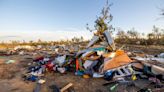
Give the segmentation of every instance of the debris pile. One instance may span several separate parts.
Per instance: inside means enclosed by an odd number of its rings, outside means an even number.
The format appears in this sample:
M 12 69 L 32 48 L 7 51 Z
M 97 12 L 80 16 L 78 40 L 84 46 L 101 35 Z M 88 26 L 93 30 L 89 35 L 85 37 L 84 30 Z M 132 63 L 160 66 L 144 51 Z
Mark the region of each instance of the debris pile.
M 64 74 L 68 72 L 74 72 L 76 76 L 81 76 L 84 78 L 91 78 L 89 77 L 97 78 L 101 78 L 101 77 L 108 81 L 108 83 L 105 83 L 104 86 L 107 86 L 108 90 L 114 90 L 120 85 L 125 85 L 128 87 L 132 86 L 137 88 L 135 89 L 139 91 L 140 92 L 144 92 L 141 90 L 147 90 L 145 91 L 152 92 L 147 87 L 147 86 L 142 87 L 138 86 L 140 84 L 136 81 L 146 80 L 145 84 L 150 83 L 148 84 L 154 83 L 156 89 L 157 88 L 163 88 L 164 74 L 164 68 L 161 67 L 150 63 L 145 61 L 143 58 L 135 57 L 129 57 L 129 54 L 123 50 L 119 49 L 116 50 L 114 41 L 113 40 L 110 34 L 110 32 L 106 31 L 105 31 L 101 33 L 99 32 L 95 33 L 95 34 L 85 49 L 77 52 L 73 51 L 72 52 L 67 50 L 59 52 L 54 55 L 50 56 L 50 55 L 41 56 L 34 59 L 32 64 L 28 64 L 31 66 L 28 69 L 27 73 L 23 76 L 25 80 L 34 81 L 32 82 L 43 80 L 44 76 L 48 72 L 58 72 Z M 163 54 L 159 54 L 156 58 L 160 58 L 163 59 Z M 110 85 L 112 84 L 113 86 Z

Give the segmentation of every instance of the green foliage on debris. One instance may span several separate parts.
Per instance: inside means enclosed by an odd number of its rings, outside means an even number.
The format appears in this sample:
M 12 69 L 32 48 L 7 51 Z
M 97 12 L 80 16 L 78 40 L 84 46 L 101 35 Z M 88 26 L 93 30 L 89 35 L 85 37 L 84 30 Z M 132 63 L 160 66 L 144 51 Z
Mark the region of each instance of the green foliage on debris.
M 113 4 L 109 4 L 108 1 L 109 0 L 107 0 L 106 4 L 102 10 L 101 13 L 102 14 L 98 17 L 97 18 L 95 22 L 94 29 L 90 29 L 87 23 L 87 30 L 91 31 L 91 32 L 96 30 L 96 34 L 95 32 L 96 35 L 102 34 L 104 31 L 108 30 L 112 32 L 111 29 L 112 29 L 112 25 L 110 25 L 111 20 L 112 22 L 113 17 L 110 13 L 110 8 L 112 5 Z

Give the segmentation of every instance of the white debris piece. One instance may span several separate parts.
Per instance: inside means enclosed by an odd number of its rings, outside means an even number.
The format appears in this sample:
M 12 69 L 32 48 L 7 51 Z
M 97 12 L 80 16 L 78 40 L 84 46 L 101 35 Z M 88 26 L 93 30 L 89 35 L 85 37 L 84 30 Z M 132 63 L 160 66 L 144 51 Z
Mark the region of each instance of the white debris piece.
M 60 56 L 55 59 L 55 63 L 59 65 L 60 66 L 62 66 L 65 62 L 66 55 L 62 55 L 64 56 Z

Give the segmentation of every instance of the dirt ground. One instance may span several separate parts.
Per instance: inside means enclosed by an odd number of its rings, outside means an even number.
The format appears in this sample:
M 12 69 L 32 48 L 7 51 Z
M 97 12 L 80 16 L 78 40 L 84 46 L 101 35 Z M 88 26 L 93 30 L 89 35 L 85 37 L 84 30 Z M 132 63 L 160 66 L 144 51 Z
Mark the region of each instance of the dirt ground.
M 164 46 L 160 45 L 162 46 L 151 45 L 147 46 L 139 45 L 125 45 L 123 49 L 127 51 L 134 52 L 143 52 L 145 54 L 154 55 L 162 53 L 164 53 Z M 120 47 L 123 45 L 119 45 L 116 47 Z
M 10 56 L 0 56 L 0 92 L 33 92 L 34 88 L 35 88 L 36 84 L 35 82 L 31 82 L 25 81 L 23 80 L 22 75 L 26 70 L 28 66 L 28 63 L 32 62 L 32 56 L 25 55 L 21 56 L 17 55 L 14 55 Z M 52 91 L 49 86 L 56 85 L 60 88 L 69 83 L 73 83 L 74 86 L 73 86 L 76 92 L 108 92 L 106 87 L 102 86 L 103 84 L 107 82 L 102 78 L 98 79 L 94 78 L 85 79 L 79 76 L 75 76 L 74 73 L 70 73 L 68 72 L 67 74 L 51 73 L 46 73 L 45 77 L 46 83 L 42 85 L 41 86 L 41 92 L 52 92 Z M 152 46 L 153 47 L 146 47 L 138 46 L 134 47 L 130 46 L 124 49 L 131 51 L 139 50 L 149 54 L 158 54 L 162 52 L 164 52 L 164 46 L 156 48 Z M 6 62 L 8 60 L 14 60 L 17 62 L 10 64 L 5 64 L 5 60 Z M 118 92 L 122 92 L 124 91 L 120 91 Z
M 12 56 L 0 56 L 1 60 L 0 62 L 3 62 L 9 60 L 9 59 L 16 60 L 16 62 L 11 64 L 7 64 L 3 63 L 0 64 L 0 92 L 33 92 L 34 88 L 35 88 L 36 84 L 35 82 L 31 82 L 25 81 L 23 80 L 22 76 L 26 70 L 29 62 L 32 62 L 32 59 L 26 59 L 31 57 L 29 56 L 23 56 L 16 55 Z M 102 92 L 107 92 L 106 88 L 102 86 L 103 83 L 107 83 L 106 82 L 104 79 L 95 79 L 93 78 L 85 79 L 80 76 L 75 76 L 74 73 L 69 72 L 65 74 L 63 74 L 51 72 L 52 73 L 46 73 L 45 76 L 46 83 L 42 85 L 41 86 L 41 92 L 52 92 L 52 91 L 49 86 L 56 85 L 60 88 L 61 88 L 68 84 L 69 83 L 73 83 L 75 91 L 78 92 L 99 92 L 99 90 L 104 91 Z

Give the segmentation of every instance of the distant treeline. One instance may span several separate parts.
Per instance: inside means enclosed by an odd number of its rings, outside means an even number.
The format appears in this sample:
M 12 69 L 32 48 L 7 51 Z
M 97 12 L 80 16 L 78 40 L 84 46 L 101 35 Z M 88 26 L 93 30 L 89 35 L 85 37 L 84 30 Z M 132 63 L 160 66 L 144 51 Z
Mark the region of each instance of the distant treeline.
M 116 38 L 115 37 L 115 42 L 121 44 L 132 44 L 147 45 L 164 45 L 164 29 L 160 29 L 159 27 L 153 26 L 152 32 L 147 34 L 144 34 L 144 32 L 142 33 L 140 33 L 133 28 L 131 30 L 125 31 L 119 28 L 117 31 Z
M 43 41 L 40 39 L 37 40 L 39 41 L 31 41 L 33 40 L 29 41 L 21 41 L 13 40 L 9 42 L 0 42 L 0 47 L 3 47 L 1 46 L 6 47 L 11 47 L 19 45 L 25 45 L 36 46 L 41 45 L 46 46 L 59 45 L 63 45 L 63 44 L 67 45 L 76 44 L 87 43 L 88 41 L 89 40 L 84 40 L 84 38 L 83 37 L 77 38 L 79 37 L 75 37 L 70 40 L 66 40 L 54 41 Z
M 140 33 L 133 28 L 127 31 L 125 31 L 120 28 L 115 31 L 116 32 L 116 36 L 114 37 L 115 39 L 115 43 L 122 44 L 127 44 L 138 45 L 136 44 L 141 45 L 164 45 L 164 29 L 161 29 L 155 26 L 153 26 L 152 31 L 152 32 L 147 34 L 141 33 Z M 79 38 L 75 37 L 70 40 L 51 41 L 43 41 L 39 39 L 38 41 L 27 41 L 29 42 L 24 41 L 20 42 L 21 41 L 11 41 L 10 43 L 6 43 L 2 42 L 0 44 L 2 46 L 8 46 L 6 47 L 10 46 L 23 45 L 29 45 L 33 46 L 42 45 L 59 45 L 64 44 L 68 45 L 73 44 L 86 44 L 90 41 L 86 40 L 83 39 L 85 38 L 81 37 Z

